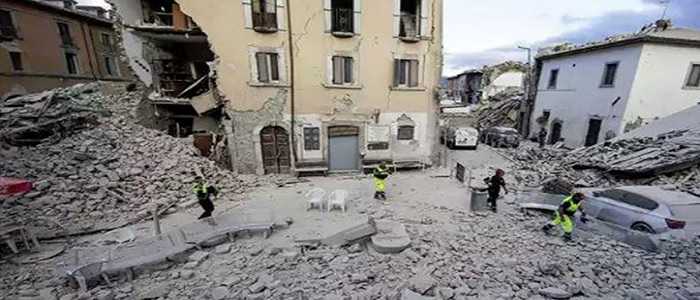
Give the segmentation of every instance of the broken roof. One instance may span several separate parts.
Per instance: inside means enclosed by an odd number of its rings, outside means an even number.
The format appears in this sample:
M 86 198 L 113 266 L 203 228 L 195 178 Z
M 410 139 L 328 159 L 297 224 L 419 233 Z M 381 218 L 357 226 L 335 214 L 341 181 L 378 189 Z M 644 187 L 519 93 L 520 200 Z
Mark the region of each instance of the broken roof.
M 545 60 L 595 51 L 605 49 L 630 45 L 640 43 L 652 43 L 674 45 L 679 45 L 696 47 L 700 48 L 700 31 L 686 28 L 670 28 L 665 30 L 656 30 L 634 34 L 617 36 L 609 38 L 604 41 L 591 43 L 572 48 L 568 48 L 560 51 L 552 52 L 537 56 L 538 59 Z
M 103 24 L 103 25 L 112 26 L 113 22 L 112 20 L 107 19 L 96 16 L 87 12 L 74 9 L 70 9 L 61 7 L 47 3 L 36 0 L 26 0 L 22 1 L 17 1 L 19 2 L 27 4 L 36 6 L 40 9 L 49 10 L 61 14 L 79 18 Z

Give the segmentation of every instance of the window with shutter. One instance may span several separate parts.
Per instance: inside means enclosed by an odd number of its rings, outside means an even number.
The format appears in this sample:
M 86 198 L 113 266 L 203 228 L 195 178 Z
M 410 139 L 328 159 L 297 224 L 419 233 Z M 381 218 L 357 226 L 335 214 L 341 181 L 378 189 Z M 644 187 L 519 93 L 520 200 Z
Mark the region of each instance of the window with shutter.
M 259 52 L 255 54 L 256 61 L 257 75 L 258 82 L 264 83 L 271 82 L 275 82 L 280 80 L 279 65 L 279 56 L 277 53 L 269 52 Z
M 421 0 L 400 0 L 400 5 L 399 12 L 400 10 L 399 21 L 399 36 L 403 38 L 412 39 L 418 39 L 421 34 L 421 6 L 422 8 Z
M 255 30 L 263 32 L 273 32 L 278 29 L 277 18 L 277 9 L 276 0 L 252 0 L 251 6 L 253 26 Z
M 337 85 L 346 84 L 353 84 L 353 58 L 346 56 L 333 56 L 332 59 L 332 83 Z
M 394 67 L 394 87 L 418 87 L 419 83 L 419 64 L 418 60 L 406 59 L 396 59 Z

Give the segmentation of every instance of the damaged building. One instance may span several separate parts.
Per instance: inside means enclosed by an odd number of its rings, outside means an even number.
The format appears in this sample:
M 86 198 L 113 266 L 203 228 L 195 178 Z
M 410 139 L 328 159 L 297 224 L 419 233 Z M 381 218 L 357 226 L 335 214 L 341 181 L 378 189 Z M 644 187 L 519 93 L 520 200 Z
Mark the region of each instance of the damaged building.
M 552 144 L 561 141 L 570 146 L 589 146 L 614 137 L 658 118 L 664 117 L 697 104 L 700 100 L 700 31 L 681 28 L 672 28 L 669 20 L 661 20 L 635 34 L 620 36 L 603 41 L 576 47 L 569 46 L 540 54 L 537 58 L 537 95 L 531 115 L 531 132 L 536 134 L 543 125 L 549 132 L 547 139 Z
M 35 92 L 97 80 L 112 81 L 122 81 L 132 79 L 126 65 L 120 59 L 112 20 L 106 15 L 96 15 L 89 11 L 80 10 L 72 0 L 61 1 L 51 0 L 8 0 L 0 2 L 0 100 Z
M 447 78 L 447 92 L 449 97 L 463 104 L 474 104 L 478 103 L 482 100 L 487 99 L 497 94 L 509 89 L 522 90 L 524 82 L 524 77 L 527 70 L 527 66 L 519 62 L 508 61 L 498 64 L 489 66 L 485 66 L 479 69 L 468 70 L 454 76 Z
M 123 48 L 133 72 L 140 80 L 150 88 L 141 111 L 144 121 L 144 125 L 164 131 L 175 137 L 195 136 L 195 144 L 205 155 L 209 155 L 212 143 L 217 140 L 221 111 L 212 91 L 213 81 L 210 65 L 215 59 L 214 53 L 210 50 L 206 35 L 192 19 L 181 11 L 178 4 L 171 0 L 116 0 L 112 2 L 120 18 L 119 26 Z
M 429 164 L 435 142 L 437 101 L 435 90 L 440 79 L 442 60 L 442 0 L 365 1 L 353 0 L 298 1 L 270 0 L 221 1 L 215 0 L 180 0 L 180 8 L 201 26 L 218 57 L 216 85 L 223 95 L 228 120 L 223 123 L 228 137 L 229 152 L 235 170 L 244 173 L 286 173 L 356 171 L 374 166 L 383 161 L 390 161 L 399 166 Z

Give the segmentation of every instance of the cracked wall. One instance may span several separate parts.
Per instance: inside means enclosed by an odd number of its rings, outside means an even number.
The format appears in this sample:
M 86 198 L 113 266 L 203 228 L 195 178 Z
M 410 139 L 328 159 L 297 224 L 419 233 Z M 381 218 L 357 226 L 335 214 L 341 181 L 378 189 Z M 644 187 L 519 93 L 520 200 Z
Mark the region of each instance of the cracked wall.
M 353 123 L 362 129 L 375 121 L 372 116 L 378 113 L 380 123 L 391 126 L 402 113 L 417 121 L 416 136 L 409 151 L 402 151 L 403 156 L 430 157 L 434 145 L 437 107 L 434 92 L 440 78 L 442 62 L 442 0 L 429 0 L 429 35 L 414 43 L 406 43 L 394 36 L 394 1 L 355 1 L 360 4 L 359 34 L 346 38 L 336 37 L 326 31 L 326 18 L 322 1 L 291 1 L 291 48 L 287 20 L 287 1 L 278 0 L 277 5 L 279 31 L 271 33 L 259 33 L 252 29 L 246 19 L 250 1 L 178 0 L 182 10 L 196 21 L 208 36 L 214 52 L 219 55 L 220 63 L 217 70 L 219 88 L 226 99 L 226 108 L 232 118 L 237 147 L 237 158 L 240 172 L 260 172 L 257 140 L 262 127 L 279 122 L 291 126 L 291 63 L 293 58 L 296 125 L 294 130 L 296 142 L 303 141 L 303 126 L 321 127 L 321 135 L 325 136 L 325 129 L 336 124 Z M 255 49 L 269 49 L 280 54 L 282 60 L 280 82 L 275 84 L 260 84 L 256 82 Z M 417 58 L 420 62 L 420 87 L 413 89 L 392 89 L 393 75 L 393 62 L 394 58 Z M 355 84 L 341 87 L 331 84 L 332 55 L 345 55 L 353 57 Z M 296 149 L 298 161 L 326 159 L 325 147 L 320 151 L 305 151 L 299 142 Z M 383 159 L 391 159 L 395 153 L 380 154 Z M 366 153 L 365 141 L 359 141 Z M 276 113 L 268 112 L 272 107 Z

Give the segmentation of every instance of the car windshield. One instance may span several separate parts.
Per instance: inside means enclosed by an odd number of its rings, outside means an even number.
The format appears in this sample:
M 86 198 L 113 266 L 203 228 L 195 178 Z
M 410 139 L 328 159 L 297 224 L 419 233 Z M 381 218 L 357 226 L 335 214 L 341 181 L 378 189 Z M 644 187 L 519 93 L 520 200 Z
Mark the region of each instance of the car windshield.
M 700 220 L 700 202 L 695 204 L 688 204 L 674 205 L 670 206 L 671 212 L 673 216 L 679 219 L 686 220 Z

